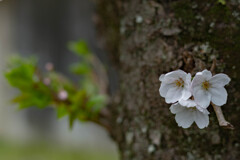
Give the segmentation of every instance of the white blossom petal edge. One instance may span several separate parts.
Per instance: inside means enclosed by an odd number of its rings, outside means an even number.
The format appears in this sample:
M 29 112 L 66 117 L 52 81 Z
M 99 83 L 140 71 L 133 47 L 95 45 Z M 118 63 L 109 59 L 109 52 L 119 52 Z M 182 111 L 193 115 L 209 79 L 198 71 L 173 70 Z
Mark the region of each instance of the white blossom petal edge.
M 191 85 L 192 93 L 197 104 L 198 104 L 203 108 L 207 108 L 211 102 L 218 106 L 222 106 L 222 105 L 226 104 L 227 100 L 227 94 L 228 96 L 226 89 L 223 87 L 229 83 L 231 79 L 225 74 L 220 73 L 213 76 L 212 75 L 210 71 L 206 70 L 197 73 L 195 77 L 194 77 Z
M 159 89 L 160 95 L 165 98 L 166 103 L 174 103 L 180 100 L 180 99 L 187 100 L 187 99 L 192 96 L 190 86 L 191 88 L 191 75 L 189 72 L 188 74 L 185 72 L 181 70 L 177 70 L 168 73 L 164 75 L 164 74 L 161 75 L 159 79 L 161 81 L 161 85 Z
M 209 117 L 208 115 L 209 113 L 207 109 L 203 108 L 196 104 L 193 100 L 189 100 L 185 101 L 186 100 L 181 100 L 182 105 L 183 104 L 185 104 L 188 106 L 183 106 L 179 103 L 174 103 L 176 104 L 171 105 L 170 110 L 173 114 L 177 114 L 175 115 L 175 119 L 179 127 L 186 128 L 188 128 L 195 122 L 200 129 L 202 129 L 208 126 L 209 124 Z

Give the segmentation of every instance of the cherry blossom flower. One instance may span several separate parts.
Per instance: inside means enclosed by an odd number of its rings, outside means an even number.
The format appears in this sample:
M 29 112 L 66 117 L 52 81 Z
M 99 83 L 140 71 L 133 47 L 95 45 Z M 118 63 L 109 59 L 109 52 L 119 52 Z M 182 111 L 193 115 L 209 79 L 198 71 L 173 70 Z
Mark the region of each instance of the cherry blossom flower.
M 185 72 L 181 70 L 177 70 L 168 73 L 164 75 L 164 74 L 161 75 L 159 79 L 161 81 L 161 85 L 159 91 L 161 96 L 165 98 L 166 103 L 174 103 L 181 99 L 186 100 L 190 97 L 191 97 L 191 93 L 190 89 L 191 85 L 191 75 L 189 72 L 188 74 Z
M 198 72 L 191 82 L 191 74 L 185 72 L 181 70 L 176 70 L 160 76 L 159 79 L 161 81 L 161 85 L 159 89 L 160 95 L 165 98 L 166 103 L 173 103 L 170 108 L 170 111 L 175 115 L 175 119 L 178 125 L 183 128 L 188 128 L 195 122 L 197 126 L 201 129 L 206 128 L 209 124 L 209 113 L 207 109 L 211 102 L 214 104 L 213 107 L 217 106 L 221 106 L 227 103 L 227 90 L 223 87 L 230 82 L 230 78 L 225 74 L 220 73 L 213 76 L 211 72 L 207 70 L 203 70 L 202 72 Z M 222 108 L 216 107 L 220 109 Z M 216 110 L 216 108 L 213 109 Z
M 206 70 L 199 72 L 196 75 L 193 79 L 191 87 L 193 96 L 196 103 L 200 105 L 201 107 L 206 108 L 210 105 L 210 101 L 211 102 L 218 106 L 222 106 L 222 105 L 226 104 L 227 100 L 227 94 L 228 96 L 226 89 L 223 87 L 226 85 L 230 82 L 230 78 L 225 74 L 220 73 L 213 76 L 212 75 L 210 71 Z
M 203 108 L 196 104 L 194 100 L 190 100 L 190 99 L 188 100 L 181 100 L 177 103 L 171 105 L 170 109 L 171 113 L 176 114 L 175 117 L 175 119 L 179 127 L 186 128 L 188 128 L 195 122 L 200 129 L 202 129 L 208 126 L 209 122 L 209 117 L 208 115 L 209 113 L 207 109 Z

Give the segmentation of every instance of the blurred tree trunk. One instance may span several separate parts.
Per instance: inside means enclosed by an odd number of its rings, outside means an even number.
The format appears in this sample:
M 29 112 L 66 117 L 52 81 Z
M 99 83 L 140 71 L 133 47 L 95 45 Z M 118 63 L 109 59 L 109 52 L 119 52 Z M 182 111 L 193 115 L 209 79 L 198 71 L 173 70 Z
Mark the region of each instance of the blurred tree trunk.
M 174 0 L 125 0 L 119 1 L 99 0 L 97 9 L 99 17 L 98 24 L 99 31 L 105 39 L 105 46 L 108 50 L 118 72 L 120 79 L 119 92 L 109 110 L 112 114 L 111 124 L 112 128 L 111 133 L 114 139 L 119 145 L 121 156 L 123 160 L 149 160 L 194 159 L 192 160 L 203 159 L 235 160 L 240 159 L 240 130 L 239 121 L 240 109 L 239 100 L 240 94 L 239 89 L 240 69 L 239 56 L 240 47 L 239 43 L 240 37 L 240 4 L 236 1 L 227 2 L 214 0 L 207 1 L 195 0 L 197 1 L 185 0 L 178 1 Z M 169 110 L 170 105 L 166 104 L 163 98 L 160 97 L 159 90 L 160 83 L 158 79 L 161 74 L 178 69 L 182 69 L 193 74 L 205 68 L 209 69 L 214 58 L 217 58 L 217 62 L 216 73 L 223 72 L 229 75 L 233 79 L 227 89 L 229 94 L 228 99 L 228 103 L 222 107 L 226 117 L 235 127 L 234 131 L 222 129 L 219 125 L 212 107 L 209 107 L 210 115 L 210 124 L 208 128 L 200 130 L 194 125 L 188 129 L 179 128 Z

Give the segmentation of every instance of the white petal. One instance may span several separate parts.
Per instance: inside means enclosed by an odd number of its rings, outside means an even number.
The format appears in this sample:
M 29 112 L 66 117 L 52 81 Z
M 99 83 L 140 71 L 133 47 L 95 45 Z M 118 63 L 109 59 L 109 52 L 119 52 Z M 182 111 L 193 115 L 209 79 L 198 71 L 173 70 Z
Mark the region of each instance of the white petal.
M 175 114 L 182 111 L 183 109 L 184 111 L 184 107 L 179 104 L 180 103 L 174 103 L 176 104 L 172 104 L 170 108 L 171 113 Z
M 207 79 L 205 80 L 210 80 L 212 77 L 212 73 L 209 71 L 205 69 L 205 70 L 202 71 L 202 75 Z
M 202 129 L 208 126 L 209 124 L 209 116 L 208 115 L 198 111 L 195 111 L 195 115 L 194 118 L 195 122 L 200 129 Z
M 183 76 L 186 76 L 187 74 L 187 73 L 179 69 L 180 70 L 177 70 L 167 73 L 166 76 L 169 75 Z
M 178 101 L 182 96 L 182 88 L 180 87 L 173 87 L 169 89 L 166 95 L 165 99 L 166 103 L 174 103 Z
M 181 70 L 178 70 L 170 72 L 166 74 L 165 73 L 164 82 L 168 83 L 172 83 L 176 80 L 180 78 L 182 78 L 184 81 L 186 79 L 187 73 Z
M 197 72 L 196 75 L 202 75 L 204 73 L 200 72 Z
M 170 88 L 174 87 L 176 87 L 171 84 L 167 84 L 163 82 L 162 82 L 160 87 L 159 90 L 161 96 L 164 97 L 165 97 L 167 93 Z
M 200 75 L 197 75 L 193 78 L 191 86 L 193 88 L 197 86 L 201 86 L 204 81 L 206 80 L 204 76 Z
M 192 74 L 188 73 L 184 82 L 184 89 L 182 95 L 183 93 L 182 98 L 182 99 L 186 100 L 190 98 L 192 96 L 191 89 L 191 75 Z
M 191 88 L 193 95 L 198 91 L 203 89 L 201 85 L 196 85 L 198 86 L 195 86 Z
M 195 107 L 197 105 L 194 100 L 189 99 L 187 100 L 180 99 L 179 102 L 180 105 L 190 108 L 188 107 Z
M 159 78 L 160 81 L 163 81 L 164 80 L 165 74 L 162 74 Z
M 210 88 L 209 90 L 212 96 L 211 100 L 214 104 L 218 106 L 222 106 L 222 105 L 226 104 L 227 100 L 227 92 L 225 88 L 223 87 L 216 88 L 214 87 L 215 88 Z
M 209 82 L 210 82 L 212 86 L 219 87 L 221 86 L 222 87 L 226 85 L 230 82 L 231 79 L 225 74 L 219 73 L 221 74 L 217 74 L 213 76 Z
M 185 128 L 189 128 L 192 124 L 194 121 L 194 116 L 192 111 L 188 109 L 184 109 L 184 110 L 176 114 L 175 119 L 178 124 L 178 126 Z
M 198 105 L 195 107 L 201 112 L 204 114 L 210 114 L 208 110 L 205 108 L 203 108 Z
M 190 86 L 192 76 L 191 75 L 189 72 L 186 77 L 185 83 L 189 84 Z
M 191 91 L 185 88 L 183 90 L 181 99 L 186 100 L 190 98 L 192 96 Z
M 166 77 L 164 77 L 162 82 L 167 83 L 165 84 L 170 84 L 175 83 L 176 80 L 178 80 L 178 77 L 164 76 Z
M 193 92 L 193 94 L 195 102 L 203 108 L 206 108 L 210 105 L 211 95 L 209 92 L 204 90 L 200 87 L 196 87 Z

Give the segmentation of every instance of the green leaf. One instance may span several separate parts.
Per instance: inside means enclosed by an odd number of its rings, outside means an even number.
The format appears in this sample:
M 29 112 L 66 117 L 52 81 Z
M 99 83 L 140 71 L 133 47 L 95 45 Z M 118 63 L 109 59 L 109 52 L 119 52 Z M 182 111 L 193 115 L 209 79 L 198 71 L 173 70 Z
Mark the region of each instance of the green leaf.
M 8 69 L 5 73 L 5 76 L 10 84 L 14 87 L 18 88 L 21 90 L 28 89 L 26 88 L 31 88 L 34 82 L 39 80 L 33 77 L 36 69 L 36 63 L 35 59 L 23 59 L 17 56 L 13 56 L 8 63 Z
M 78 117 L 77 117 L 79 121 L 84 122 L 86 122 L 89 118 L 87 113 L 85 113 L 79 112 L 78 115 Z
M 70 42 L 69 45 L 69 49 L 78 55 L 83 56 L 85 56 L 90 54 L 90 51 L 86 42 L 82 40 L 81 40 L 77 42 Z
M 50 104 L 51 100 L 49 96 L 47 95 L 41 94 L 43 93 L 38 92 L 34 91 L 36 92 L 28 93 L 23 93 L 17 97 L 12 100 L 14 101 L 12 102 L 19 103 L 19 109 L 24 109 L 29 107 L 33 107 L 34 106 L 40 108 L 44 108 Z
M 68 107 L 64 105 L 61 105 L 57 106 L 57 118 L 59 119 L 67 115 L 68 113 L 67 109 L 65 108 Z
M 102 95 L 94 95 L 96 96 L 92 96 L 88 101 L 87 104 L 87 108 L 91 109 L 95 111 L 99 111 L 101 108 L 105 106 L 106 100 L 106 96 Z
M 70 129 L 72 129 L 74 124 L 74 122 L 77 118 L 76 113 L 73 113 L 69 115 L 69 125 Z
M 79 64 L 75 64 L 71 66 L 70 70 L 74 73 L 80 75 L 86 74 L 90 73 L 91 69 L 87 63 L 77 63 Z
M 75 95 L 74 94 L 71 98 L 71 101 L 74 103 L 83 103 L 83 101 L 86 97 L 86 91 L 84 90 L 80 90 L 76 92 Z
M 88 96 L 92 95 L 95 95 L 97 93 L 98 89 L 96 85 L 94 83 L 90 78 L 85 77 L 85 79 L 81 81 L 81 83 L 82 89 L 86 91 Z

